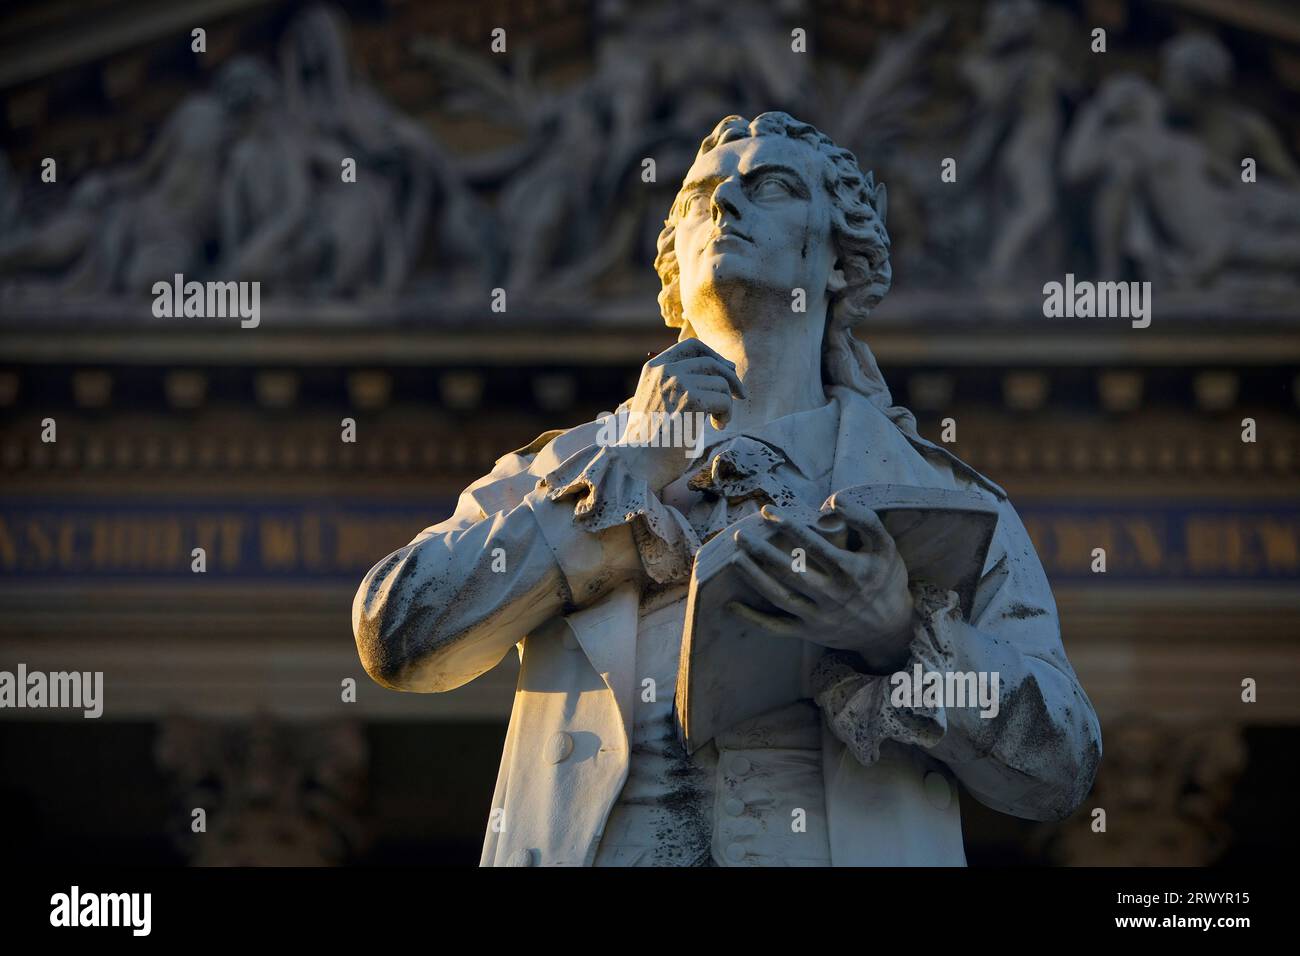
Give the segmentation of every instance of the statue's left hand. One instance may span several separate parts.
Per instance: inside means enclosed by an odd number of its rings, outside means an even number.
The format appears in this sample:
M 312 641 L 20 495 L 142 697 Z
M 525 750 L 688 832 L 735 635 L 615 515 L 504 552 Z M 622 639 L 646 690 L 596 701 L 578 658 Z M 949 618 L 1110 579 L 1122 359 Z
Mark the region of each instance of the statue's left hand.
M 855 550 L 835 546 L 805 521 L 768 504 L 762 510 L 763 519 L 776 528 L 738 530 L 733 536 L 740 553 L 736 566 L 759 594 L 777 608 L 780 613 L 764 612 L 739 602 L 732 602 L 728 609 L 774 633 L 782 633 L 833 648 L 858 652 L 871 672 L 888 673 L 905 664 L 911 635 L 913 600 L 908 584 L 908 572 L 889 534 L 872 510 L 832 501 L 832 507 L 856 533 L 862 545 Z M 803 548 L 806 561 L 795 562 L 791 548 Z M 787 548 L 773 542 L 779 539 Z

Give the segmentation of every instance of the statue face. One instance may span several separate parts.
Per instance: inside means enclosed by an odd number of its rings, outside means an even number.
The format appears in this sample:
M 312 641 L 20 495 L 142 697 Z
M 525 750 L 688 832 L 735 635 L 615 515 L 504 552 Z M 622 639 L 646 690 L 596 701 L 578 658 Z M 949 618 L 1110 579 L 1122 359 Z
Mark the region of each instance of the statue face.
M 735 302 L 749 290 L 773 291 L 791 302 L 793 289 L 803 289 L 810 304 L 824 290 L 841 288 L 844 280 L 837 267 L 830 221 L 830 200 L 822 186 L 824 158 L 807 144 L 778 135 L 746 138 L 723 144 L 696 160 L 677 199 L 678 220 L 674 238 L 683 308 L 689 321 L 704 297 Z

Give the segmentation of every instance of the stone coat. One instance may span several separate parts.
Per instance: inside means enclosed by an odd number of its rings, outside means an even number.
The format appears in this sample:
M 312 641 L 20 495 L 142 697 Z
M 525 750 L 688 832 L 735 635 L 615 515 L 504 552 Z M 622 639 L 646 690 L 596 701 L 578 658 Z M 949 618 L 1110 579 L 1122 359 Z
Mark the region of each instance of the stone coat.
M 682 574 L 670 555 L 691 545 L 687 522 L 625 472 L 607 478 L 624 486 L 606 500 L 638 503 L 622 514 L 600 514 L 594 489 L 579 481 L 599 454 L 598 421 L 551 433 L 499 459 L 491 472 L 464 489 L 454 514 L 374 566 L 353 602 L 354 632 L 367 673 L 386 686 L 421 692 L 449 691 L 488 671 L 517 645 L 521 669 L 482 854 L 482 865 L 589 865 L 594 857 L 607 816 L 628 775 L 638 608 L 644 586 Z M 817 701 L 823 710 L 822 745 L 827 822 L 834 865 L 965 865 L 956 783 L 992 809 L 1030 819 L 1060 819 L 1074 811 L 1090 790 L 1102 750 L 1097 718 L 1064 653 L 1054 599 L 1029 537 L 1002 489 L 936 445 L 897 425 L 878 405 L 852 389 L 832 385 L 827 391 L 841 406 L 831 488 L 874 482 L 975 489 L 998 506 L 999 520 L 968 623 L 955 607 L 955 599 L 920 600 L 912 658 L 936 670 L 995 671 L 1000 675 L 1000 713 L 982 719 L 975 708 L 894 709 L 883 676 L 836 673 Z

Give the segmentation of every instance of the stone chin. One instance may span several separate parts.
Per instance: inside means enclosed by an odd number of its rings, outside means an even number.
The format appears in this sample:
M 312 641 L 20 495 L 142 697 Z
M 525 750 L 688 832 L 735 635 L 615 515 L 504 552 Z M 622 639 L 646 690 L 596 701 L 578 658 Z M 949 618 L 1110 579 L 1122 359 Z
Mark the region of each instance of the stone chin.
M 722 293 L 770 291 L 779 291 L 778 284 L 771 281 L 771 277 L 763 274 L 764 270 L 756 266 L 754 261 L 728 254 L 708 258 L 692 298 L 703 296 L 712 296 Z
M 762 288 L 777 288 L 779 284 L 772 281 L 771 269 L 766 267 L 762 257 L 758 256 L 752 243 L 741 239 L 729 238 L 721 241 L 710 242 L 702 252 L 701 259 L 704 266 L 700 276 L 703 284 L 724 285 L 740 284 Z

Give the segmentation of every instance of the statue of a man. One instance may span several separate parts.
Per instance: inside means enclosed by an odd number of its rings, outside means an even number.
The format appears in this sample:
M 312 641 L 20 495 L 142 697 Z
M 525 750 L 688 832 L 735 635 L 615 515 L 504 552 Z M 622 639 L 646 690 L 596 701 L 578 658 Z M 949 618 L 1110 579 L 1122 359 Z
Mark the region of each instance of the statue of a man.
M 869 349 L 852 334 L 891 284 L 883 189 L 824 134 L 782 112 L 724 118 L 704 141 L 659 237 L 660 310 L 681 339 L 644 366 L 636 392 L 619 410 L 629 422 L 690 413 L 708 421 L 695 458 L 678 448 L 607 439 L 608 418 L 544 434 L 465 489 L 454 514 L 375 566 L 360 586 L 352 614 L 357 645 L 367 673 L 384 686 L 425 693 L 451 690 L 486 672 L 518 645 L 521 672 L 482 856 L 483 865 L 776 865 L 965 864 L 956 784 L 996 810 L 1044 821 L 1069 815 L 1089 791 L 1101 753 L 1098 720 L 1063 651 L 1054 599 L 1030 540 L 1002 489 L 917 433 L 912 415 L 894 405 Z M 689 756 L 678 741 L 672 704 L 693 559 L 702 542 L 730 533 L 741 574 L 780 614 L 781 632 L 822 652 L 810 696 L 726 729 Z M 956 593 L 910 586 L 908 570 L 875 513 L 834 500 L 836 491 L 872 482 L 975 491 L 997 511 L 998 524 L 968 616 L 956 608 Z M 888 675 L 920 665 L 927 671 L 998 673 L 998 716 L 967 707 L 895 706 Z M 765 536 L 728 530 L 754 512 L 808 546 L 808 573 L 791 573 L 790 555 Z M 827 499 L 855 534 L 842 545 L 812 540 L 802 505 L 815 511 Z M 778 620 L 751 607 L 755 620 Z

